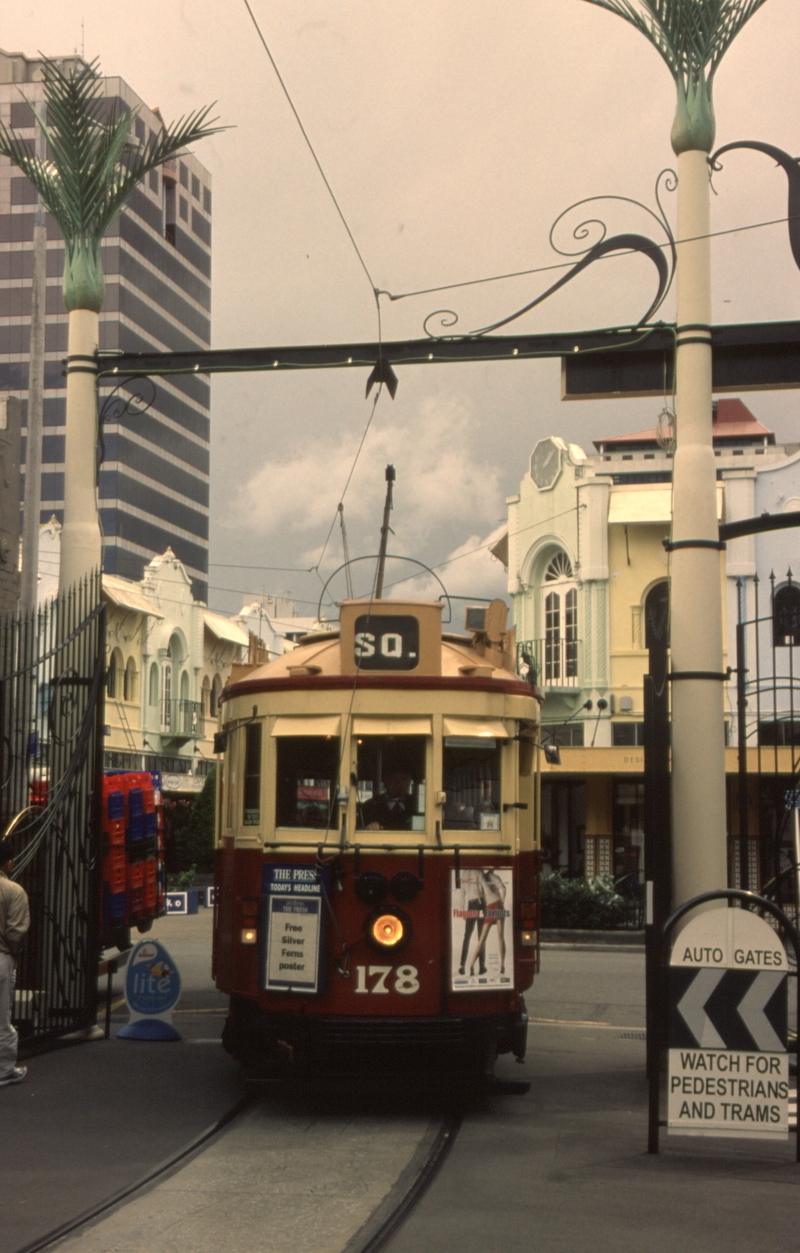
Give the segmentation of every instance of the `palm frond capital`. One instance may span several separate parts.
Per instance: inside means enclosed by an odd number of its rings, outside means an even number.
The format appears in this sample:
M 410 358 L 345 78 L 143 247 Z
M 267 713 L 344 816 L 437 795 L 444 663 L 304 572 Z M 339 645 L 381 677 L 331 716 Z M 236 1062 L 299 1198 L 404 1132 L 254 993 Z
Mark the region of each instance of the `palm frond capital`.
M 100 308 L 104 297 L 99 242 L 116 216 L 146 173 L 203 138 L 226 129 L 210 116 L 212 106 L 199 109 L 152 136 L 142 148 L 132 149 L 129 142 L 137 111 L 114 110 L 106 113 L 104 89 L 98 61 L 74 63 L 67 69 L 43 57 L 46 118 L 37 117 L 48 142 L 49 160 L 42 161 L 13 130 L 0 122 L 0 153 L 10 159 L 29 179 L 62 231 L 65 241 L 64 297 L 67 308 Z
M 713 147 L 715 127 L 712 97 L 714 76 L 724 55 L 745 25 L 767 0 L 585 0 L 622 18 L 644 35 L 666 63 L 676 84 L 678 100 L 672 138 L 676 153 L 697 147 L 708 152 Z

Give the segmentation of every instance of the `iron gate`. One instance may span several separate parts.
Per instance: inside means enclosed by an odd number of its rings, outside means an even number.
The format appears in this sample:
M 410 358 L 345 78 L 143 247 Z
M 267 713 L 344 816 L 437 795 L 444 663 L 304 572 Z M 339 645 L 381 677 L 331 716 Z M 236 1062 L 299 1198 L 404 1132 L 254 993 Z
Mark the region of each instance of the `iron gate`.
M 731 866 L 729 880 L 734 886 L 756 891 L 778 902 L 797 922 L 798 906 L 800 835 L 797 806 L 800 802 L 800 661 L 794 651 L 800 644 L 800 587 L 790 569 L 783 581 L 771 573 L 766 596 L 758 578 L 737 581 L 738 607 L 734 733 L 738 751 L 738 776 L 729 798 Z
M 94 575 L 37 611 L 0 620 L 0 829 L 8 834 L 16 849 L 13 875 L 25 888 L 30 899 L 31 927 L 19 958 L 14 1015 L 22 1042 L 43 1041 L 90 1025 L 96 1014 L 100 921 L 101 848 L 100 843 L 100 781 L 102 772 L 103 688 L 105 653 L 105 608 L 100 598 L 100 575 Z

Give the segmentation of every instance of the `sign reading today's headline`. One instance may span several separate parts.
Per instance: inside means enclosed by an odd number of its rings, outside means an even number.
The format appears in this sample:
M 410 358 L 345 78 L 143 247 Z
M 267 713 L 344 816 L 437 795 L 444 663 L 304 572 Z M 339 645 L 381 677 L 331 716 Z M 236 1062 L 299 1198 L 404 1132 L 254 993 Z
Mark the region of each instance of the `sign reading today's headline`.
M 324 991 L 324 936 L 322 903 L 327 884 L 328 868 L 291 865 L 268 865 L 264 867 L 262 894 L 262 933 L 266 939 L 262 959 L 261 987 L 267 991 L 317 993 Z
M 787 1049 L 788 963 L 781 940 L 767 922 L 747 910 L 724 908 L 707 911 L 687 924 L 674 942 L 670 963 L 668 1126 L 673 1134 L 785 1138 L 789 1129 L 789 1070 Z

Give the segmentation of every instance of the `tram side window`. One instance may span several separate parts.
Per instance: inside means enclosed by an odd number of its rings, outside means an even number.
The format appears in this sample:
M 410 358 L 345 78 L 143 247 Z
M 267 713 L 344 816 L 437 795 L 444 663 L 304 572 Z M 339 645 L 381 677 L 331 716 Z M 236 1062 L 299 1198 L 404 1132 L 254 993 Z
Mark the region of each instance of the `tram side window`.
M 426 736 L 372 736 L 364 735 L 358 739 L 357 758 L 358 786 L 356 827 L 361 830 L 425 830 L 425 786 Z
M 304 736 L 300 737 L 280 737 L 277 741 L 276 824 L 280 827 L 328 828 L 337 826 L 337 787 L 340 758 L 340 742 L 338 737 Z
M 443 763 L 443 786 L 446 796 L 443 819 L 443 829 L 467 829 L 500 830 L 500 746 L 495 739 L 467 736 L 446 736 L 444 740 Z
M 238 749 L 240 730 L 235 728 L 228 735 L 228 747 L 226 763 L 225 828 L 229 830 L 234 827 L 236 811 L 236 798 L 238 775 Z
M 248 826 L 260 825 L 261 769 L 262 737 L 262 723 L 253 723 L 246 726 L 244 767 L 243 776 L 243 825 Z

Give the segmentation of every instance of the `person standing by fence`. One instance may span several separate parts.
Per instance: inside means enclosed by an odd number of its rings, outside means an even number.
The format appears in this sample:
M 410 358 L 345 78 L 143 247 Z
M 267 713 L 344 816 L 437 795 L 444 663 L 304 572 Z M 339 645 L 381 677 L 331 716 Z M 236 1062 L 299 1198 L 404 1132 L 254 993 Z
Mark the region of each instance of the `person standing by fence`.
M 30 925 L 30 914 L 27 894 L 21 886 L 10 879 L 13 862 L 13 846 L 9 840 L 0 840 L 0 1087 L 20 1082 L 26 1077 L 27 1068 L 17 1066 L 17 1032 L 11 1022 L 14 1006 L 16 957 L 20 944 Z

